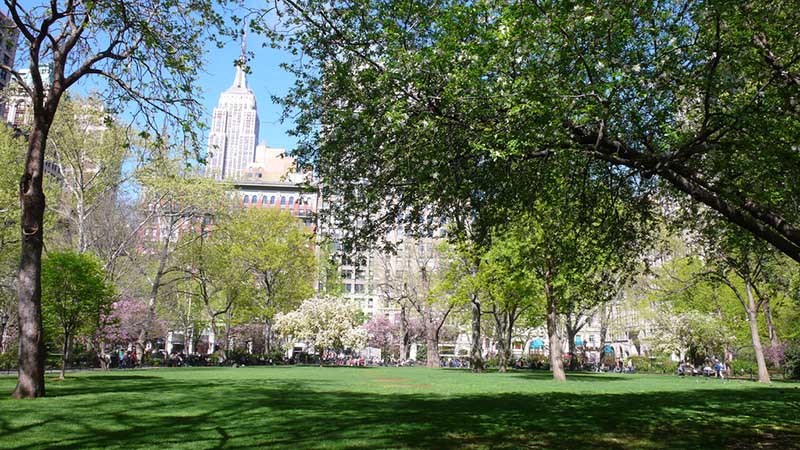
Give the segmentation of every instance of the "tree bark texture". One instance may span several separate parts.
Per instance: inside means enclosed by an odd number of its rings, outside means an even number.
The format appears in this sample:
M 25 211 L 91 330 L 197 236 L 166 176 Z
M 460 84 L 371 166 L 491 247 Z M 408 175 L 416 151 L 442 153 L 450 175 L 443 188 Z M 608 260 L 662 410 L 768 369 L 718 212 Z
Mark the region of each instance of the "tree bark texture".
M 69 361 L 71 356 L 72 338 L 71 333 L 65 333 L 64 341 L 62 349 L 62 361 L 60 374 L 59 379 L 64 380 L 65 376 L 65 372 Z
M 567 317 L 566 326 L 565 328 L 567 332 L 568 345 L 568 349 L 570 357 L 569 362 L 569 366 L 570 370 L 578 370 L 577 350 L 575 340 L 578 330 L 572 326 L 570 317 Z
M 407 361 L 410 357 L 410 351 L 411 343 L 408 319 L 406 307 L 405 303 L 401 303 L 400 312 L 400 317 L 402 340 L 402 344 L 401 353 L 400 357 L 401 361 Z
M 28 153 L 25 164 L 25 170 L 20 181 L 21 229 L 22 241 L 21 255 L 18 274 L 19 356 L 18 382 L 12 394 L 12 398 L 33 398 L 45 396 L 44 360 L 45 355 L 41 308 L 41 261 L 43 245 L 43 220 L 45 208 L 45 196 L 43 188 L 44 152 L 50 123 L 40 118 L 35 123 L 30 135 Z
M 745 281 L 745 286 L 747 295 L 748 305 L 747 311 L 754 351 L 758 368 L 758 374 L 759 382 L 764 383 L 770 383 L 771 381 L 767 368 L 759 333 L 757 320 L 758 316 L 758 307 L 754 299 L 753 290 L 749 281 Z
M 550 364 L 554 380 L 559 381 L 566 381 L 566 379 L 563 362 L 561 343 L 558 333 L 558 322 L 557 301 L 554 294 L 548 277 L 546 275 L 544 287 L 547 304 L 546 316 L 549 344 Z
M 481 304 L 477 296 L 473 292 L 471 302 L 471 338 L 470 361 L 472 372 L 478 373 L 483 371 L 484 365 L 482 352 L 481 331 Z
M 776 368 L 781 368 L 781 362 L 776 350 L 780 347 L 781 343 L 774 326 L 771 310 L 771 306 L 768 298 L 764 298 L 763 303 L 764 313 L 768 330 L 768 335 L 770 340 L 770 344 L 772 348 L 773 362 Z

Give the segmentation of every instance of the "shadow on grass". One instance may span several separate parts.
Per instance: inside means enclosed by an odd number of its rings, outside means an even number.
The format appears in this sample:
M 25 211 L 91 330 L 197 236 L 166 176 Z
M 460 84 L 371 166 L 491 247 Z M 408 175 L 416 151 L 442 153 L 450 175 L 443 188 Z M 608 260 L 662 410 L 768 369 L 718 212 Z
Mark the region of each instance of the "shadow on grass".
M 599 374 L 579 372 L 567 373 L 567 378 L 569 382 L 601 382 L 624 381 L 631 380 L 630 376 L 621 375 Z M 547 371 L 516 371 L 508 373 L 511 377 L 543 381 L 553 380 L 553 376 L 551 372 Z
M 0 402 L 0 447 L 13 449 L 34 448 L 207 448 L 319 448 L 449 448 L 690 449 L 800 448 L 800 389 L 739 388 L 735 389 L 699 389 L 687 391 L 593 394 L 561 392 L 480 395 L 388 394 L 324 390 L 325 380 L 202 380 L 197 382 L 145 376 L 141 377 L 107 376 L 99 383 L 76 381 L 75 386 L 59 386 L 50 405 L 38 407 L 35 402 Z M 16 415 L 27 415 L 31 419 L 17 424 L 8 413 L 12 405 Z M 65 404 L 77 392 L 87 395 L 86 399 Z

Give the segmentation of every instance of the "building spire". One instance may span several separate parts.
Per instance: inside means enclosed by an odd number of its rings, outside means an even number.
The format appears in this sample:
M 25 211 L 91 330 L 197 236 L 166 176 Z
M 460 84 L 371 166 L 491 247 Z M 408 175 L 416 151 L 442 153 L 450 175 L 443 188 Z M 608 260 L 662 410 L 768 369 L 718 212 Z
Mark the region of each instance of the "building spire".
M 246 31 L 244 28 L 241 31 L 241 54 L 236 66 L 236 74 L 234 82 L 234 88 L 242 88 L 246 89 L 247 87 L 245 68 L 247 62 L 246 51 L 246 40 L 247 36 Z
M 246 61 L 246 48 L 247 36 L 246 29 L 243 28 L 241 31 L 242 36 L 241 39 L 241 55 L 240 57 L 243 62 Z

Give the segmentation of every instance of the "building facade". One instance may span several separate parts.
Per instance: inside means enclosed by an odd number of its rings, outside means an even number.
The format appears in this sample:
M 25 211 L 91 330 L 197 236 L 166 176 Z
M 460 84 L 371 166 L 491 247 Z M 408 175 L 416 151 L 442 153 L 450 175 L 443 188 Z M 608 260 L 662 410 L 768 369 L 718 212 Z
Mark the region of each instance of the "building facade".
M 217 107 L 213 109 L 212 122 L 208 142 L 208 174 L 219 180 L 238 180 L 244 178 L 248 165 L 255 162 L 255 149 L 258 142 L 259 126 L 256 98 L 252 90 L 247 86 L 246 75 L 243 66 L 246 62 L 244 42 L 243 40 L 242 54 L 232 86 L 221 94 Z

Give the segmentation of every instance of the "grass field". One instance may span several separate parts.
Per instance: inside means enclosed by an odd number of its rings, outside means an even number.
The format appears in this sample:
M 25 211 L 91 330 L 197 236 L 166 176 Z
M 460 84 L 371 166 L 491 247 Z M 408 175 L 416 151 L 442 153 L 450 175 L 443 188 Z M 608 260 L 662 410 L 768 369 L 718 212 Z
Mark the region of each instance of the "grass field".
M 369 368 L 259 367 L 140 370 L 70 374 L 64 382 L 48 381 L 48 398 L 19 402 L 0 396 L 0 448 L 17 449 L 46 448 L 178 449 L 255 448 L 440 448 L 707 449 L 800 448 L 800 384 L 762 386 L 749 382 L 639 375 L 574 374 L 565 385 L 552 382 L 547 373 L 473 374 L 463 371 L 416 368 Z M 16 380 L 12 377 L 0 377 L 0 392 L 11 392 Z

